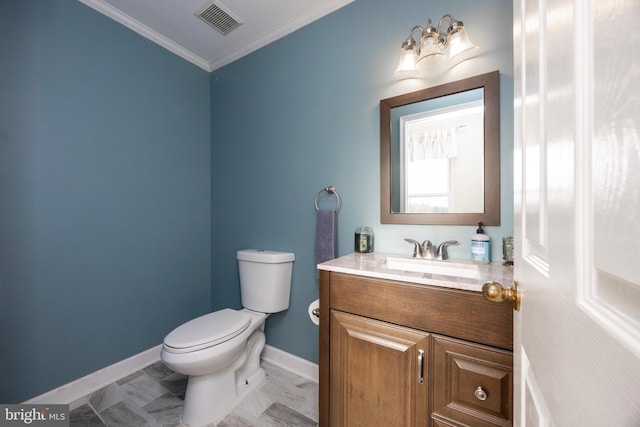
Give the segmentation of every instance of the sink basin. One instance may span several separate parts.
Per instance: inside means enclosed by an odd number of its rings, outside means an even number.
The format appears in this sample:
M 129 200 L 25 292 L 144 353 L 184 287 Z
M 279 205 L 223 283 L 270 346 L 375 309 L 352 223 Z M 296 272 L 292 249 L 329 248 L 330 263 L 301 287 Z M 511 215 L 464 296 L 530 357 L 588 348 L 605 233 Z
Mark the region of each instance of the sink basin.
M 476 264 L 456 263 L 457 262 L 429 260 L 408 258 L 386 257 L 383 267 L 389 269 L 413 272 L 440 275 L 468 278 L 471 279 L 480 279 L 480 273 Z

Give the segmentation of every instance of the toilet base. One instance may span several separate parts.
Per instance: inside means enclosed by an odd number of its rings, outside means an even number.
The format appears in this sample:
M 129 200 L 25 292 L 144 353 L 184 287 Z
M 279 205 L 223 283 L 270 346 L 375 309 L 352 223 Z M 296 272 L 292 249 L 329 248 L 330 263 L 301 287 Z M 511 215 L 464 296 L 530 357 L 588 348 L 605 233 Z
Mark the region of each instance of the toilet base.
M 247 378 L 242 381 L 238 381 L 236 385 L 236 389 L 238 393 L 239 400 L 247 394 L 256 389 L 263 383 L 266 377 L 266 374 L 263 368 L 260 368 L 252 374 Z
M 265 333 L 258 328 L 248 339 L 241 356 L 228 367 L 220 371 L 206 375 L 189 377 L 187 385 L 181 422 L 190 427 L 201 427 L 218 421 L 228 414 L 240 401 L 246 394 L 254 390 L 262 384 L 266 376 L 264 371 L 259 365 L 261 353 L 265 345 Z

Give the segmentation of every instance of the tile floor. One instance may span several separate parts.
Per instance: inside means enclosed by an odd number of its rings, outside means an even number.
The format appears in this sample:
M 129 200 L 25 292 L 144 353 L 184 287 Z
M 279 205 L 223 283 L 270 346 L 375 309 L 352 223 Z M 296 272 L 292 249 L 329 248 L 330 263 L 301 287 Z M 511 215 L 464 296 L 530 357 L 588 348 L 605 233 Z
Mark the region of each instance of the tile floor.
M 71 404 L 70 426 L 106 426 L 110 427 L 179 426 L 187 378 L 173 372 L 162 364 L 158 362 L 87 396 Z M 301 427 L 317 426 L 318 412 L 318 384 L 301 377 L 263 360 L 262 365 L 266 373 L 266 378 L 263 384 L 247 395 L 233 411 L 220 422 L 210 425 L 214 427 L 291 426 Z

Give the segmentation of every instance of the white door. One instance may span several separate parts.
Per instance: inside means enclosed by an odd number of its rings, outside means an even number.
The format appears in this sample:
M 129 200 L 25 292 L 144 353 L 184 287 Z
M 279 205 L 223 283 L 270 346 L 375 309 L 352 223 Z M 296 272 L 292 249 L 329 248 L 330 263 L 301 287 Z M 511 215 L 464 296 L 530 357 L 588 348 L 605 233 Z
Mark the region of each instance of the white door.
M 640 0 L 514 0 L 515 120 L 515 277 L 520 283 L 522 303 L 520 311 L 515 312 L 515 424 L 521 426 L 640 426 Z

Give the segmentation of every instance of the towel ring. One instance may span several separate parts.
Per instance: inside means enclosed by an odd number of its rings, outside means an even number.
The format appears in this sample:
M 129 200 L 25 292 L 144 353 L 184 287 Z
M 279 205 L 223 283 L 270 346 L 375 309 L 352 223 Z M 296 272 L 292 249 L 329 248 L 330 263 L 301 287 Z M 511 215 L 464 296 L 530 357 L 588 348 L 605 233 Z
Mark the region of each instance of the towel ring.
M 316 211 L 319 211 L 318 203 L 318 199 L 321 193 L 324 192 L 335 195 L 336 197 L 337 202 L 335 210 L 336 211 L 340 210 L 341 202 L 339 195 L 333 186 L 329 186 L 324 188 L 317 193 L 315 197 L 315 203 L 314 201 Z

